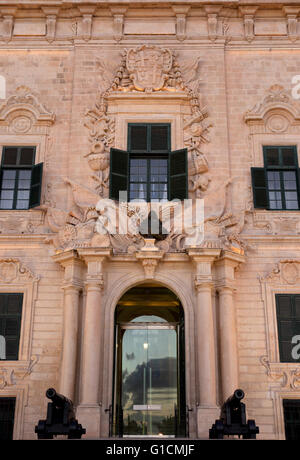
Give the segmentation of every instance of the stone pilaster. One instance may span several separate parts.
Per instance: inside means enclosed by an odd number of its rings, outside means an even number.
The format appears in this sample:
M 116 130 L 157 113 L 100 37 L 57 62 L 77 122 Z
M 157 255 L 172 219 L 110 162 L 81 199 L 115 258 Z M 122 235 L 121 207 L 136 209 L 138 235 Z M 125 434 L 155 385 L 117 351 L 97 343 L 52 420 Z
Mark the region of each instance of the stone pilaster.
M 62 356 L 60 374 L 59 392 L 69 398 L 74 402 L 76 379 L 76 369 L 78 350 L 77 351 L 78 335 L 79 301 L 80 292 L 82 291 L 82 262 L 78 257 L 75 251 L 71 250 L 54 256 L 53 259 L 61 265 L 64 269 L 64 279 L 62 287 L 64 291 L 64 320 L 63 337 Z
M 207 437 L 207 424 L 212 423 L 218 415 L 218 410 L 216 402 L 217 385 L 216 376 L 216 352 L 215 348 L 214 323 L 212 292 L 214 286 L 212 274 L 213 263 L 220 253 L 220 249 L 190 249 L 189 254 L 195 265 L 195 274 L 194 282 L 197 294 L 197 299 L 195 311 L 195 335 L 196 351 L 195 349 L 197 371 L 196 378 L 197 397 L 198 401 L 197 410 L 197 433 L 200 438 Z
M 78 251 L 81 257 L 85 262 L 87 266 L 87 274 L 85 283 L 86 291 L 86 300 L 84 324 L 83 347 L 81 370 L 81 381 L 80 404 L 77 410 L 77 415 L 80 422 L 86 429 L 87 433 L 86 437 L 93 438 L 100 436 L 101 418 L 101 392 L 100 377 L 103 366 L 103 339 L 102 335 L 103 329 L 103 316 L 102 291 L 104 286 L 103 273 L 103 264 L 107 256 L 110 256 L 110 249 L 97 250 L 91 251 L 82 249 Z
M 222 399 L 223 403 L 239 386 L 238 371 L 238 354 L 237 343 L 236 320 L 236 315 L 234 299 L 234 272 L 236 267 L 245 260 L 244 256 L 228 251 L 223 251 L 222 255 L 216 263 L 217 275 L 217 289 L 219 296 L 218 314 L 219 322 L 220 363 L 221 371 L 221 377 Z

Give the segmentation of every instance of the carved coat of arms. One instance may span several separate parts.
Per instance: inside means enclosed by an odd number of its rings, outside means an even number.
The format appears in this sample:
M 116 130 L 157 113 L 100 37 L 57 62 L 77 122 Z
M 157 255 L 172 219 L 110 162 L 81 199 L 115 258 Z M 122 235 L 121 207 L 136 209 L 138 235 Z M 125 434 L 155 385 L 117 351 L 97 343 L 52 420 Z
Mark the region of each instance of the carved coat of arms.
M 171 50 L 159 48 L 155 46 L 144 45 L 137 48 L 128 50 L 126 65 L 134 84 L 136 90 L 149 92 L 154 91 L 158 91 L 162 89 L 168 77 L 168 74 L 172 67 L 172 55 L 170 51 Z

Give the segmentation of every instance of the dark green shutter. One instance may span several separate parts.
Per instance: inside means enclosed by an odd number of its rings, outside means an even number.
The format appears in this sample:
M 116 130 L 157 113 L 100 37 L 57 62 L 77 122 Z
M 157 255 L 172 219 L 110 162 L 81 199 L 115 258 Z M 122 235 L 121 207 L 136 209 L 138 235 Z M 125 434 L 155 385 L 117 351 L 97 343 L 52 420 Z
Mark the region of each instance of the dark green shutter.
M 110 178 L 109 197 L 115 200 L 119 200 L 119 191 L 128 191 L 128 186 L 129 156 L 128 152 L 112 148 L 111 147 L 110 158 Z
M 183 149 L 171 152 L 170 151 L 169 158 L 169 200 L 178 199 L 183 200 L 188 198 L 188 172 L 187 153 L 187 149 Z
M 267 186 L 267 182 L 265 169 L 263 168 L 252 167 L 251 170 L 252 183 L 253 193 L 254 208 L 269 209 L 269 204 Z
M 40 205 L 41 189 L 42 185 L 43 163 L 40 163 L 32 167 L 31 182 L 30 196 L 29 203 L 29 208 L 32 208 Z

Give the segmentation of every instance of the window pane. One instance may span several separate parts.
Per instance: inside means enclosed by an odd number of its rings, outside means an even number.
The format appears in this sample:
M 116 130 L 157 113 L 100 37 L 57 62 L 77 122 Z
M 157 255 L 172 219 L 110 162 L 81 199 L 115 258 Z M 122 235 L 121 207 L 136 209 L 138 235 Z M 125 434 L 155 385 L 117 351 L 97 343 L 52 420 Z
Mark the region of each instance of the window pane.
M 29 200 L 17 200 L 16 207 L 16 209 L 28 209 L 29 204 Z
M 16 175 L 16 170 L 3 170 L 3 179 L 15 179 Z
M 12 209 L 13 207 L 13 200 L 2 200 L 1 198 L 0 203 L 1 210 L 2 209 Z
M 34 161 L 34 153 L 35 149 L 32 147 L 25 147 L 21 149 L 20 160 L 20 165 L 32 165 Z
M 290 147 L 283 147 L 285 148 L 281 148 L 282 156 L 282 165 L 285 166 L 293 166 L 296 164 L 295 159 L 295 152 L 294 148 Z
M 142 151 L 146 151 L 147 149 L 147 126 L 141 126 L 135 125 L 137 126 L 130 126 L 130 144 L 129 149 L 132 150 L 138 151 L 138 150 Z
M 26 178 L 27 180 L 31 178 L 31 170 L 27 170 L 27 169 L 25 170 L 20 170 L 19 173 L 19 179 L 25 180 Z
M 17 161 L 18 148 L 16 147 L 5 147 L 3 153 L 2 165 L 16 165 Z
M 17 194 L 17 199 L 20 200 L 29 200 L 29 190 L 19 190 Z
M 169 130 L 167 125 L 163 126 L 158 126 L 152 125 L 151 128 L 151 150 L 157 151 L 162 150 L 168 150 L 169 146 L 168 145 L 168 136 Z
M 14 190 L 2 190 L 1 195 L 1 199 L 6 200 L 8 199 L 13 200 L 14 192 Z
M 268 148 L 266 152 L 266 157 L 267 165 L 270 166 L 279 166 L 279 152 L 278 148 Z

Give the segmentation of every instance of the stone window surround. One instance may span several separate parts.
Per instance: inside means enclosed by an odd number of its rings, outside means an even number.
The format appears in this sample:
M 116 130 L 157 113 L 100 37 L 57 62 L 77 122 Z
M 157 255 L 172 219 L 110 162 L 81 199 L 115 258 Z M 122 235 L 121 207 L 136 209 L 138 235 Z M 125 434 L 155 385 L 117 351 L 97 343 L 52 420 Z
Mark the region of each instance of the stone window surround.
M 16 398 L 14 419 L 13 440 L 18 440 L 23 439 L 24 424 L 25 408 L 27 406 L 28 398 L 28 384 L 22 385 L 18 385 L 18 387 L 6 387 L 1 390 L 0 398 L 3 397 L 12 397 Z
M 284 279 L 283 268 L 284 264 L 294 263 L 299 264 L 298 260 L 293 261 L 280 261 L 264 278 L 260 278 L 261 286 L 262 300 L 264 304 L 266 331 L 267 365 L 267 374 L 269 378 L 269 389 L 274 407 L 274 416 L 275 432 L 278 438 L 284 440 L 285 438 L 285 430 L 283 406 L 283 399 L 300 399 L 300 386 L 296 383 L 300 380 L 296 377 L 300 374 L 300 363 L 288 363 L 280 362 L 278 335 L 276 307 L 276 294 L 299 294 L 300 290 L 296 283 L 293 284 L 291 279 Z

